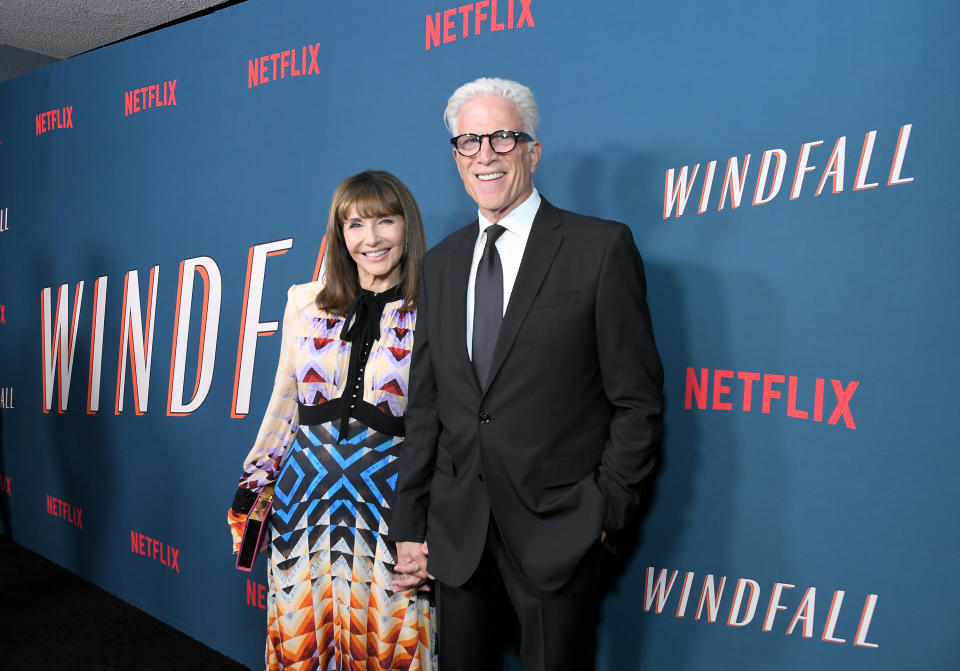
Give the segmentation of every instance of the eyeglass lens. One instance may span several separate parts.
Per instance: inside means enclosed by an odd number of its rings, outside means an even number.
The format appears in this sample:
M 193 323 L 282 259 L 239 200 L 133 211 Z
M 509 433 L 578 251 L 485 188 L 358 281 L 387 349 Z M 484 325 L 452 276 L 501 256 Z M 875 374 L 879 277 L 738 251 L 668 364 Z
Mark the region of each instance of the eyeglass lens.
M 517 140 L 513 133 L 506 131 L 496 131 L 488 136 L 493 151 L 497 153 L 505 153 L 509 152 L 516 146 Z M 457 145 L 458 150 L 465 155 L 473 155 L 479 153 L 482 142 L 482 137 L 474 134 L 468 134 L 459 138 Z

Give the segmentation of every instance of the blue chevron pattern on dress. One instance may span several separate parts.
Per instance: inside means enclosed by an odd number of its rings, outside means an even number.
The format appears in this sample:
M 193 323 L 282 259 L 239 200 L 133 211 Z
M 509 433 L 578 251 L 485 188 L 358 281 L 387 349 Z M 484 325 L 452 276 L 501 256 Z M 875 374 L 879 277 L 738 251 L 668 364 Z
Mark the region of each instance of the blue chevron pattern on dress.
M 284 556 L 293 549 L 289 546 L 290 534 L 294 529 L 312 529 L 315 525 L 336 526 L 342 529 L 357 528 L 378 532 L 387 525 L 382 513 L 389 507 L 396 484 L 397 472 L 395 464 L 402 438 L 379 433 L 352 419 L 342 439 L 336 422 L 327 422 L 321 425 L 301 427 L 282 464 L 275 491 L 276 495 L 272 519 L 278 545 L 284 545 Z

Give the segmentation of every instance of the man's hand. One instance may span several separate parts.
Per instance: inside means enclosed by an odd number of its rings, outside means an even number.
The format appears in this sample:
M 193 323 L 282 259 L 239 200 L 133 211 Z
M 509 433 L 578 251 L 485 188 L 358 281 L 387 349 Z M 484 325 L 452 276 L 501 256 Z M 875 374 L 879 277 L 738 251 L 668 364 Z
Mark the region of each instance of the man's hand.
M 425 583 L 434 577 L 427 571 L 428 547 L 426 542 L 421 543 L 405 541 L 398 541 L 397 546 L 397 554 L 398 560 L 395 566 L 395 577 L 392 583 L 394 592 L 400 591 L 414 587 L 423 591 L 429 591 L 429 585 Z

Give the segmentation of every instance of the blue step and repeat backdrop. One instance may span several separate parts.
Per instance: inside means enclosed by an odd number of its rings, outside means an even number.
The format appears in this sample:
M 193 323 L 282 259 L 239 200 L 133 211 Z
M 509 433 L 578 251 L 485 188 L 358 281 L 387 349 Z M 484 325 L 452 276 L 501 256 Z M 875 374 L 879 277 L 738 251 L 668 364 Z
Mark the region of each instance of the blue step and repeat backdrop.
M 544 153 L 535 183 L 557 206 L 627 222 L 647 263 L 650 305 L 667 376 L 665 456 L 648 513 L 603 606 L 599 669 L 949 669 L 957 664 L 958 453 L 955 448 L 960 229 L 955 207 L 960 96 L 960 5 L 954 2 L 610 2 L 515 0 L 338 3 L 253 1 L 81 56 L 0 85 L 0 517 L 5 534 L 203 642 L 255 668 L 262 664 L 265 595 L 263 559 L 251 575 L 234 571 L 224 514 L 271 391 L 286 287 L 315 274 L 330 195 L 342 178 L 367 168 L 388 169 L 407 183 L 421 204 L 431 245 L 476 213 L 459 180 L 440 118 L 448 95 L 461 82 L 491 74 L 527 82 L 541 102 Z

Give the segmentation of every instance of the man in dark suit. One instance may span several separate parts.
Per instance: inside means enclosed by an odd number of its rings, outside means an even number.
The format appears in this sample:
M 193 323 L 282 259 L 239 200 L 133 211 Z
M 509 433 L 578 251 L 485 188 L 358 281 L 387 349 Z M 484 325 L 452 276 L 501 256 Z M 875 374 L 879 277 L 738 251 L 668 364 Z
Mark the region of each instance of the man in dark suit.
M 451 96 L 444 119 L 453 134 L 453 155 L 468 194 L 478 203 L 478 219 L 434 247 L 424 258 L 406 418 L 406 440 L 389 533 L 398 542 L 397 589 L 421 584 L 435 575 L 438 584 L 439 660 L 445 671 L 500 669 L 502 609 L 512 607 L 520 622 L 522 659 L 530 671 L 593 669 L 599 603 L 601 538 L 613 537 L 628 524 L 639 505 L 640 485 L 653 468 L 662 430 L 662 368 L 653 337 L 641 259 L 627 226 L 556 209 L 538 194 L 531 181 L 541 155 L 536 101 L 527 87 L 506 79 L 481 79 L 464 85 Z

